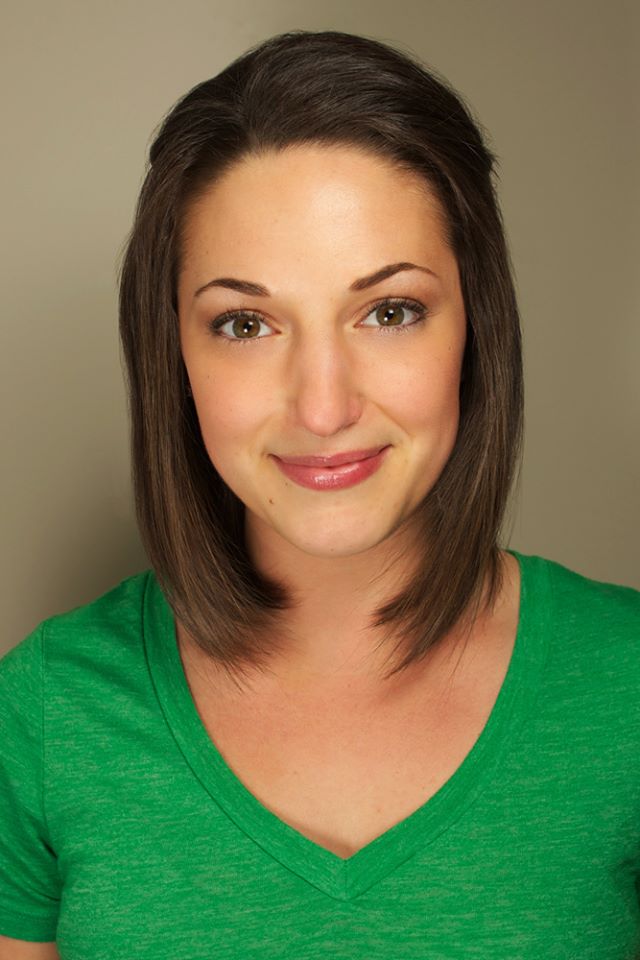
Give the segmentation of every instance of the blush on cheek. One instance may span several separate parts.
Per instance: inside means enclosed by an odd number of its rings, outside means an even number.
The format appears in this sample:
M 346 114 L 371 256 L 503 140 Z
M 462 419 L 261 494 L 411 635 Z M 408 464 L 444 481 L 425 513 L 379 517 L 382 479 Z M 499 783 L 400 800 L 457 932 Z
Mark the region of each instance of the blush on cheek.
M 417 420 L 434 427 L 444 418 L 457 416 L 459 405 L 459 378 L 456 367 L 452 364 L 430 365 L 418 371 L 413 370 L 406 377 L 389 382 L 385 386 L 385 395 L 388 399 L 389 407 L 408 420 Z

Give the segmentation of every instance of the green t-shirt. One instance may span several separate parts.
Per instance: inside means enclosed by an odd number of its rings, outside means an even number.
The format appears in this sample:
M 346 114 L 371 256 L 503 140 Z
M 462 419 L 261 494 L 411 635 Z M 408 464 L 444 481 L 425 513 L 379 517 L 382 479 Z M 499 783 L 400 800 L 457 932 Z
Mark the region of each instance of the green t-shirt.
M 45 622 L 0 662 L 0 933 L 23 940 L 56 940 L 63 960 L 354 960 L 635 960 L 640 954 L 640 591 L 593 581 L 550 561 L 513 552 L 522 567 L 519 629 L 507 675 L 485 728 L 460 767 L 424 805 L 346 860 L 305 838 L 262 805 L 232 772 L 205 731 L 190 695 L 178 651 L 171 612 L 151 572 L 132 577 L 95 602 Z

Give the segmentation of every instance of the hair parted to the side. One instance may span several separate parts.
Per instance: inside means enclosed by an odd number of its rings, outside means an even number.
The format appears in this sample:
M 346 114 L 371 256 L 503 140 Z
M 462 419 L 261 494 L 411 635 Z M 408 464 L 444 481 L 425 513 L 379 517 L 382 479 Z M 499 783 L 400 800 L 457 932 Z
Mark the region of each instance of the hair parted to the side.
M 354 145 L 421 175 L 438 197 L 446 213 L 448 237 L 458 262 L 467 320 L 467 339 L 462 371 L 459 429 L 454 449 L 440 477 L 413 516 L 423 555 L 413 580 L 372 617 L 388 639 L 394 638 L 391 676 L 418 660 L 472 609 L 478 610 L 485 576 L 488 584 L 487 608 L 497 596 L 503 579 L 498 545 L 509 493 L 519 469 L 523 411 L 520 327 L 508 253 L 492 178 L 494 159 L 462 99 L 411 56 L 373 39 L 334 31 L 293 31 L 276 36 L 250 49 L 217 75 L 190 90 L 167 115 L 150 149 L 150 160 L 121 269 L 120 328 L 129 381 L 134 483 L 138 521 L 149 559 L 177 618 L 201 647 L 230 672 L 265 667 L 278 645 L 278 618 L 289 603 L 286 587 L 266 580 L 255 568 L 244 543 L 244 507 L 217 474 L 205 450 L 180 351 L 176 296 L 184 215 L 191 202 L 228 167 L 247 155 L 304 143 Z

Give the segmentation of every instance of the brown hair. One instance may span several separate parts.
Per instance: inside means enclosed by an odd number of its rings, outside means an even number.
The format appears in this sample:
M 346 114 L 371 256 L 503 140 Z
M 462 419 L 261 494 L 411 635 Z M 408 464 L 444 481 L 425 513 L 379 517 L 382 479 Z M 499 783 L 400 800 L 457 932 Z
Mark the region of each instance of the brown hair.
M 417 661 L 472 609 L 478 610 L 486 577 L 488 609 L 498 595 L 502 578 L 498 541 L 511 486 L 517 472 L 521 442 L 523 397 L 520 326 L 509 260 L 492 178 L 494 159 L 467 107 L 449 87 L 410 56 L 376 40 L 339 32 L 293 31 L 276 36 L 249 50 L 214 77 L 194 87 L 169 111 L 151 147 L 149 164 L 121 271 L 120 326 L 129 384 L 135 497 L 141 535 L 152 565 L 177 618 L 204 650 L 227 669 L 266 665 L 276 646 L 278 614 L 290 604 L 285 586 L 265 580 L 255 568 L 244 543 L 243 505 L 217 474 L 205 450 L 180 351 L 176 301 L 182 223 L 189 203 L 227 168 L 250 153 L 304 143 L 355 145 L 421 175 L 438 197 L 446 214 L 448 239 L 457 258 L 467 319 L 467 338 L 462 369 L 459 429 L 454 449 L 442 473 L 414 515 L 424 555 L 412 581 L 372 617 L 388 637 L 396 635 L 396 664 L 388 677 Z

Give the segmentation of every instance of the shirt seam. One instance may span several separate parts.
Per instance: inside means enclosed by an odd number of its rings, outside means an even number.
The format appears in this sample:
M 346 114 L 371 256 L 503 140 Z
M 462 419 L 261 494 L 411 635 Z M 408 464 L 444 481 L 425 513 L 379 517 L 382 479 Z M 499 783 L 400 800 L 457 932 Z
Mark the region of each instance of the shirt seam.
M 2 935 L 31 942 L 48 943 L 55 940 L 55 935 L 57 927 L 57 916 L 49 914 L 35 914 L 9 908 L 3 905 L 0 909 L 0 924 L 3 929 Z
M 41 766 L 40 789 L 40 802 L 42 821 L 45 835 L 43 838 L 51 851 L 55 853 L 51 840 L 51 832 L 47 808 L 47 794 L 46 790 L 47 778 L 47 763 L 48 759 L 47 746 L 46 684 L 47 673 L 46 648 L 46 631 L 47 625 L 45 621 L 41 626 L 40 635 L 40 689 L 41 711 L 40 723 L 41 727 L 40 736 L 40 762 Z M 59 874 L 59 863 L 56 855 L 56 866 Z

